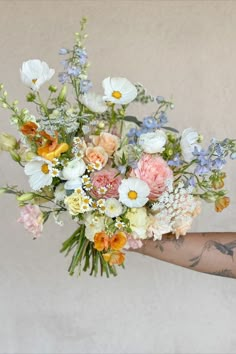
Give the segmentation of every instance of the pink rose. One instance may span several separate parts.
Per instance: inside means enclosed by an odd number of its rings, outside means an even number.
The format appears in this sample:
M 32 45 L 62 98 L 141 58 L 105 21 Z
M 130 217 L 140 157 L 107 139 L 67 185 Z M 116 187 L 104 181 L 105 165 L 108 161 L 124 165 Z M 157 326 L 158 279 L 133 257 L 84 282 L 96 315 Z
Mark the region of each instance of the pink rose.
M 106 151 L 108 155 L 112 155 L 118 148 L 120 143 L 120 139 L 117 136 L 110 133 L 104 132 L 103 132 L 98 136 L 94 136 L 92 137 L 92 141 L 94 145 L 103 147 L 105 151 Z
M 100 199 L 101 198 L 107 199 L 110 198 L 116 198 L 119 196 L 118 189 L 122 179 L 121 175 L 118 175 L 119 171 L 115 169 L 111 168 L 109 169 L 104 169 L 100 171 L 92 173 L 90 177 L 91 177 L 91 181 L 93 186 L 93 188 L 91 191 L 91 195 L 96 198 Z M 106 187 L 105 192 L 101 193 L 101 187 Z
M 24 224 L 25 229 L 33 234 L 34 238 L 38 238 L 42 232 L 43 228 L 43 214 L 40 209 L 37 205 L 29 205 L 31 204 L 24 206 L 21 210 L 21 215 L 19 219 L 17 221 Z
M 166 179 L 173 179 L 173 173 L 166 162 L 162 157 L 148 154 L 144 154 L 137 164 L 137 168 L 133 169 L 131 173 L 132 176 L 135 176 L 147 183 L 151 191 L 148 197 L 151 200 L 155 200 L 165 191 L 166 187 Z

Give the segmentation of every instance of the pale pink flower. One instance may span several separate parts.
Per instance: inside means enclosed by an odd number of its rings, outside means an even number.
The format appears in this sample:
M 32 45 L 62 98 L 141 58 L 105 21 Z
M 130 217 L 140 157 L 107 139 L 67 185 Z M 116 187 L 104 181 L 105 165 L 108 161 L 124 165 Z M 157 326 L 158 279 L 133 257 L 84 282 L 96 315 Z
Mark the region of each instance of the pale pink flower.
M 193 219 L 191 216 L 187 215 L 181 215 L 181 216 L 176 218 L 173 225 L 173 231 L 175 234 L 177 239 L 181 236 L 185 236 L 189 229 L 191 228 Z
M 98 136 L 93 136 L 92 139 L 93 144 L 97 146 L 101 146 L 106 152 L 108 155 L 112 155 L 118 148 L 120 143 L 120 139 L 117 136 L 107 132 L 103 132 Z
M 97 172 L 92 173 L 90 177 L 91 177 L 91 181 L 93 186 L 93 188 L 91 191 L 91 195 L 96 198 L 102 198 L 106 199 L 111 198 L 117 198 L 119 195 L 118 189 L 120 184 L 121 184 L 122 178 L 118 170 L 111 168 L 109 169 L 104 169 Z M 99 193 L 101 187 L 105 187 L 106 189 L 105 193 L 101 194 L 102 193 Z
M 144 154 L 138 163 L 136 168 L 132 170 L 131 175 L 135 176 L 147 183 L 151 191 L 148 197 L 151 200 L 156 200 L 166 189 L 166 181 L 173 178 L 173 173 L 166 162 L 162 157 L 148 154 Z
M 139 239 L 135 239 L 131 236 L 133 235 L 128 235 L 127 238 L 127 242 L 124 248 L 127 249 L 131 249 L 129 248 L 136 249 L 141 248 L 143 246 L 143 242 Z
M 37 205 L 30 205 L 30 204 L 23 207 L 22 207 L 21 211 L 21 215 L 19 219 L 17 221 L 24 224 L 25 229 L 33 234 L 34 238 L 38 238 L 41 234 L 43 229 L 43 214 L 40 209 Z

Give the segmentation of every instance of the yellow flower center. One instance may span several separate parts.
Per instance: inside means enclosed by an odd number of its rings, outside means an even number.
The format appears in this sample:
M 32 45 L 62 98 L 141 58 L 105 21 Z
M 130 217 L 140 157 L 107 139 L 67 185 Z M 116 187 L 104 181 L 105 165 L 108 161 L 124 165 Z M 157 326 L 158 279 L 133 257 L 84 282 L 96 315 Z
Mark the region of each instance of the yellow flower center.
M 112 94 L 113 97 L 117 99 L 119 99 L 123 96 L 122 95 L 120 91 L 113 91 Z
M 138 192 L 132 190 L 128 192 L 128 195 L 129 199 L 133 200 L 137 199 L 138 194 L 136 193 Z
M 48 164 L 44 163 L 41 167 L 41 170 L 44 174 L 48 174 L 49 172 Z
M 35 84 L 36 84 L 36 83 L 38 79 L 32 79 L 32 83 Z

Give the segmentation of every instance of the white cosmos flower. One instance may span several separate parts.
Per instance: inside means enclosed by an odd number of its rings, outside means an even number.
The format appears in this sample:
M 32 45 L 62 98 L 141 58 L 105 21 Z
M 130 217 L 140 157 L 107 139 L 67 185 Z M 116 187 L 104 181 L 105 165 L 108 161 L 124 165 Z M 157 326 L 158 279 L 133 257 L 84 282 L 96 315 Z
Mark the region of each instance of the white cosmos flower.
M 62 173 L 63 178 L 64 178 L 67 180 L 76 180 L 76 179 L 84 174 L 86 170 L 86 165 L 82 159 L 74 158 L 63 168 Z
M 122 180 L 122 181 L 118 189 L 119 193 L 119 200 L 125 205 L 132 208 L 135 208 L 144 206 L 148 200 L 148 198 L 147 198 L 150 193 L 150 189 L 147 183 L 146 182 L 134 177 L 133 177 L 126 179 Z
M 36 191 L 44 187 L 45 186 L 51 185 L 53 178 L 53 165 L 50 161 L 40 157 L 37 157 L 33 159 L 33 160 L 26 164 L 24 170 L 26 175 L 30 176 L 29 179 L 29 183 L 31 188 Z
M 191 128 L 188 128 L 184 130 L 182 134 L 180 143 L 183 157 L 186 162 L 189 162 L 193 160 L 193 157 L 192 152 L 193 152 L 195 147 L 200 148 L 200 145 L 197 143 L 199 139 L 199 135 L 195 130 Z
M 144 152 L 152 154 L 154 153 L 158 153 L 162 152 L 165 144 L 166 144 L 166 139 L 167 141 L 166 135 L 163 131 L 159 130 L 158 130 L 154 132 L 150 132 L 143 134 L 141 134 L 138 140 L 138 143 L 142 148 Z
M 122 204 L 115 198 L 110 198 L 105 201 L 105 214 L 109 217 L 113 218 L 114 217 L 119 217 L 117 216 L 121 215 L 123 208 L 122 209 Z
M 87 108 L 93 112 L 98 113 L 104 113 L 107 109 L 108 108 L 104 101 L 103 102 L 103 97 L 100 95 L 95 94 L 97 93 L 92 92 L 88 92 L 88 93 L 81 95 L 80 95 L 79 99 L 81 103 L 85 105 Z
M 21 79 L 24 84 L 29 87 L 34 91 L 38 91 L 43 84 L 51 79 L 55 72 L 55 70 L 54 69 L 50 69 L 47 63 L 38 59 L 32 59 L 34 60 L 29 60 L 25 62 L 23 62 L 22 67 L 20 70 Z
M 117 104 L 128 104 L 134 100 L 136 98 L 137 94 L 137 90 L 135 86 L 129 81 L 125 78 L 116 77 L 118 78 L 113 78 L 107 77 L 109 78 L 104 79 L 102 83 L 104 89 L 104 93 L 103 100 Z

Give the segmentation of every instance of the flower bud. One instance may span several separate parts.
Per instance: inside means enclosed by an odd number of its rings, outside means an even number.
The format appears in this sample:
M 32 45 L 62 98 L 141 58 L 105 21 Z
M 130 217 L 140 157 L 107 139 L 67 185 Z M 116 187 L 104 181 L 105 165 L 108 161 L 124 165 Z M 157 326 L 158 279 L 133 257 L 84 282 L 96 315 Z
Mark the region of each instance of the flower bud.
M 2 108 L 7 108 L 8 107 L 6 103 L 2 103 L 1 107 L 2 105 Z
M 226 176 L 227 175 L 223 172 L 216 176 L 214 176 L 210 179 L 212 179 L 212 186 L 215 190 L 220 189 L 222 189 L 224 186 L 224 179 Z
M 7 97 L 8 94 L 7 91 L 4 91 L 3 94 L 4 97 Z
M 32 92 L 31 92 L 27 94 L 26 99 L 28 102 L 32 102 L 36 99 L 36 95 Z
M 25 193 L 20 196 L 17 196 L 16 198 L 19 202 L 23 202 L 31 200 L 34 198 L 34 193 L 28 192 L 30 193 Z
M 6 193 L 7 192 L 7 188 L 2 187 L 1 189 L 0 187 L 0 195 Z
M 11 150 L 9 151 L 11 156 L 14 161 L 19 162 L 21 161 L 21 158 L 19 154 L 17 153 L 15 152 L 17 151 Z
M 0 86 L 0 90 L 1 90 L 5 87 L 4 86 L 1 82 Z
M 229 206 L 230 202 L 230 198 L 225 196 L 221 196 L 223 197 L 219 197 L 215 202 L 215 208 L 216 212 L 220 212 L 224 209 Z
M 0 150 L 7 151 L 14 150 L 16 148 L 17 142 L 16 138 L 15 137 L 11 135 L 6 133 L 2 133 L 1 135 L 0 133 Z
M 99 122 L 98 127 L 101 129 L 103 129 L 105 126 L 104 122 Z
M 57 91 L 57 87 L 56 86 L 50 85 L 48 89 L 50 92 L 55 93 Z
M 67 92 L 67 86 L 64 85 L 61 90 L 59 94 L 58 99 L 59 103 L 63 103 L 65 101 Z

